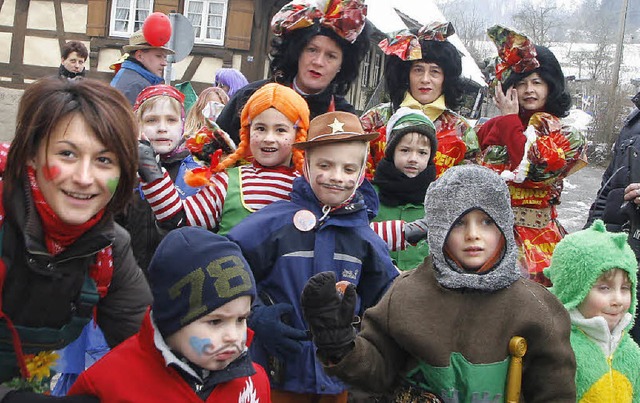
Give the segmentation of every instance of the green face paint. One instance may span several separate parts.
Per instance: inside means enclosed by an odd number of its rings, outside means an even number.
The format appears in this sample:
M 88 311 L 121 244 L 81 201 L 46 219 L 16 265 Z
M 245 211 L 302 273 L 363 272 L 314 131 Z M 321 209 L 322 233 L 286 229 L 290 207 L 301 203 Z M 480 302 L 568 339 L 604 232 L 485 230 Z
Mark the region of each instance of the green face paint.
M 115 177 L 107 180 L 107 186 L 111 194 L 114 194 L 117 188 L 119 181 L 119 177 Z

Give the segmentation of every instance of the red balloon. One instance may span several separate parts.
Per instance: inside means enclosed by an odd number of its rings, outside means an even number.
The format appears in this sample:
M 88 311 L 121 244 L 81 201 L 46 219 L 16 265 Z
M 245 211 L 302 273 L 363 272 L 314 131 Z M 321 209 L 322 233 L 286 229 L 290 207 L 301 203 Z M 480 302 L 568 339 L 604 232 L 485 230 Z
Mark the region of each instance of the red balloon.
M 159 12 L 154 12 L 147 17 L 144 22 L 142 28 L 143 34 L 147 42 L 152 46 L 163 46 L 168 42 L 171 36 L 172 29 L 169 17 L 163 13 Z

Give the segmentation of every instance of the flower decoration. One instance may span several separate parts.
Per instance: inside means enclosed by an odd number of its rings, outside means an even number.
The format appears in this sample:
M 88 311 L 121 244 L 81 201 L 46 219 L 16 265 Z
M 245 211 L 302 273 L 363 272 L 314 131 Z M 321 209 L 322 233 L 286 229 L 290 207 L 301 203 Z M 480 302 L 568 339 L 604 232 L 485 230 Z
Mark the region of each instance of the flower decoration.
M 55 351 L 42 351 L 37 354 L 28 354 L 24 356 L 26 367 L 29 373 L 27 379 L 20 377 L 16 377 L 2 384 L 15 390 L 30 390 L 38 393 L 49 394 L 51 385 L 50 384 L 52 374 L 51 369 L 55 364 L 59 356 Z
M 186 139 L 185 146 L 198 161 L 202 162 L 204 166 L 188 170 L 185 174 L 184 178 L 186 184 L 192 187 L 199 187 L 211 184 L 210 179 L 214 172 L 214 168 L 227 156 L 236 150 L 236 146 L 229 136 L 214 122 L 207 120 L 207 126 L 202 127 L 194 136 Z
M 384 38 L 378 45 L 386 55 L 394 55 L 405 61 L 418 60 L 422 59 L 421 41 L 444 41 L 450 36 L 454 34 L 455 30 L 453 26 L 450 22 L 440 22 L 436 21 L 420 28 L 417 35 L 413 34 L 410 30 L 403 30 L 396 33 L 392 39 Z
M 367 7 L 362 0 L 332 0 L 326 1 L 324 5 L 317 5 L 309 1 L 301 0 L 295 0 L 285 5 L 272 19 L 271 25 L 274 35 L 281 36 L 286 33 L 294 30 L 309 27 L 316 23 L 331 29 L 338 35 L 349 42 L 353 44 L 364 28 L 367 12 Z
M 499 80 L 505 80 L 513 72 L 520 73 L 532 71 L 540 66 L 540 64 L 536 57 L 537 53 L 533 42 L 526 36 L 508 28 L 499 25 L 495 25 L 487 30 L 487 34 L 497 47 L 498 53 L 498 60 L 496 60 L 496 78 Z

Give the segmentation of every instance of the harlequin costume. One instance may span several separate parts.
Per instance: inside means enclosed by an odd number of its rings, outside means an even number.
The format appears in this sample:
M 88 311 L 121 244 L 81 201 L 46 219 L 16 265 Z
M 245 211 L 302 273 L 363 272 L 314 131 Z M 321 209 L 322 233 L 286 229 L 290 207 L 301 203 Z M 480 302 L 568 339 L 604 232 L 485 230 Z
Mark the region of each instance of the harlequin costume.
M 475 396 L 482 396 L 483 401 L 504 401 L 507 372 L 510 361 L 508 346 L 513 335 L 523 337 L 528 345 L 523 364 L 522 383 L 522 402 L 575 402 L 575 362 L 569 341 L 570 323 L 568 314 L 558 300 L 541 285 L 522 277 L 516 267 L 517 248 L 511 231 L 513 215 L 509 207 L 508 189 L 503 180 L 486 168 L 470 164 L 452 167 L 427 189 L 425 205 L 428 227 L 428 241 L 431 253 L 417 269 L 401 273 L 380 301 L 364 313 L 361 332 L 356 336 L 354 348 L 339 361 L 325 366 L 328 373 L 337 375 L 347 383 L 372 391 L 392 395 L 395 402 L 440 401 L 432 400 L 434 395 L 445 401 L 474 401 Z M 504 235 L 505 246 L 496 264 L 481 274 L 464 270 L 444 250 L 447 236 L 460 217 L 473 209 L 479 209 L 488 214 Z
M 550 267 L 545 270 L 545 274 L 550 278 L 554 285 L 550 290 L 556 295 L 570 313 L 572 322 L 571 343 L 575 353 L 577 364 L 576 381 L 578 402 L 640 402 L 640 347 L 633 341 L 628 332 L 633 323 L 637 304 L 636 285 L 637 281 L 637 263 L 633 252 L 627 243 L 627 233 L 608 233 L 602 220 L 596 220 L 590 228 L 567 235 L 556 247 Z M 596 282 L 604 273 L 615 268 L 622 270 L 627 274 L 631 284 L 631 301 L 630 308 L 614 329 L 610 330 L 605 318 L 598 316 L 586 319 L 577 308 L 585 299 Z
M 460 115 L 447 107 L 444 94 L 430 104 L 421 105 L 407 90 L 403 102 L 398 106 L 421 110 L 435 123 L 438 146 L 434 161 L 436 168 L 436 176 L 439 177 L 446 169 L 464 162 L 476 163 L 479 150 L 478 140 L 475 131 L 467 121 Z M 408 63 L 421 60 L 423 57 L 420 43 L 424 41 L 444 41 L 455 32 L 451 23 L 434 22 L 421 28 L 416 36 L 408 30 L 400 31 L 393 39 L 383 39 L 378 45 L 388 57 L 396 57 Z M 386 126 L 390 118 L 396 111 L 391 103 L 382 103 L 365 112 L 360 119 L 364 129 L 369 132 L 377 131 L 381 135 L 371 143 L 371 157 L 368 163 L 368 177 L 372 177 L 376 167 L 385 154 Z
M 560 196 L 563 186 L 563 179 L 586 165 L 586 140 L 583 134 L 575 128 L 565 125 L 560 118 L 545 111 L 527 111 L 521 108 L 520 113 L 494 117 L 476 129 L 482 150 L 481 163 L 499 173 L 508 181 L 515 218 L 516 241 L 520 249 L 520 264 L 534 280 L 548 286 L 551 282 L 543 275 L 543 269 L 548 267 L 555 245 L 563 238 L 564 230 L 557 221 L 556 207 L 560 202 Z M 522 73 L 547 72 L 559 81 L 555 84 L 564 86 L 564 76 L 555 57 L 548 49 L 534 46 L 528 38 L 504 27 L 494 26 L 487 31 L 499 50 L 500 61 L 496 66 L 496 78 L 505 81 L 511 74 Z
M 255 403 L 270 402 L 270 389 L 267 376 L 263 368 L 252 361 L 246 349 L 222 370 L 212 371 L 200 367 L 169 347 L 167 338 L 191 323 L 207 315 L 231 301 L 243 296 L 255 297 L 255 282 L 249 268 L 238 247 L 223 237 L 200 228 L 186 227 L 170 232 L 159 246 L 149 268 L 149 277 L 154 298 L 151 312 L 147 313 L 140 332 L 125 341 L 80 375 L 70 391 L 70 395 L 91 395 L 99 397 L 101 402 L 226 402 Z M 202 287 L 183 287 L 187 282 L 196 277 L 202 282 Z M 251 340 L 252 332 L 247 328 L 247 345 Z M 172 291 L 177 288 L 181 291 L 176 293 Z

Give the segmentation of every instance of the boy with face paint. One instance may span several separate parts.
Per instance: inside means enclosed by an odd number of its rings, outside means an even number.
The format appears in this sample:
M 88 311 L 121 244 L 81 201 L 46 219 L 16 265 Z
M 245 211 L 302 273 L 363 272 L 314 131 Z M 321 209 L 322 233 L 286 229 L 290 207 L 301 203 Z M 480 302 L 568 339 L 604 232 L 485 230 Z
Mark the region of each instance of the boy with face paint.
M 362 310 L 376 303 L 398 273 L 388 254 L 386 245 L 369 227 L 369 221 L 379 208 L 374 188 L 364 178 L 364 173 L 369 141 L 378 135 L 364 132 L 356 115 L 345 112 L 330 112 L 314 118 L 310 123 L 307 142 L 294 143 L 294 147 L 305 151 L 303 170 L 304 176 L 294 179 L 291 200 L 276 202 L 247 217 L 228 233 L 229 238 L 239 244 L 256 277 L 259 294 L 269 296 L 269 306 L 258 300 L 248 324 L 256 333 L 256 341 L 251 348 L 252 357 L 263 365 L 269 365 L 271 357 L 276 357 L 285 363 L 281 380 L 272 379 L 273 402 L 311 402 L 320 397 L 326 402 L 347 402 L 347 385 L 325 373 L 315 355 L 315 349 L 305 332 L 307 325 L 301 313 L 299 296 L 306 281 L 316 273 L 331 269 L 340 280 L 348 281 L 358 287 L 358 309 Z
M 221 236 L 197 227 L 186 227 L 170 232 L 160 244 L 149 267 L 149 277 L 154 301 L 139 332 L 113 350 L 81 375 L 70 391 L 70 395 L 80 394 L 97 396 L 102 401 L 232 402 L 271 402 L 267 375 L 261 366 L 252 362 L 247 349 L 251 336 L 247 321 L 256 292 L 253 275 L 238 246 Z
M 452 167 L 428 187 L 424 203 L 431 254 L 414 270 L 403 272 L 384 295 L 380 302 L 365 312 L 360 332 L 357 336 L 352 324 L 355 302 L 355 289 L 348 285 L 342 298 L 336 294 L 336 275 L 331 272 L 320 273 L 311 278 L 302 292 L 301 305 L 317 347 L 317 353 L 328 372 L 339 376 L 343 381 L 371 392 L 391 394 L 394 402 L 433 402 L 450 401 L 471 402 L 482 397 L 482 401 L 511 401 L 506 387 L 510 362 L 509 346 L 514 336 L 524 337 L 527 346 L 522 365 L 521 396 L 525 402 L 575 402 L 575 361 L 569 338 L 570 330 L 569 315 L 559 301 L 543 286 L 521 276 L 516 266 L 517 250 L 512 229 L 513 219 L 508 188 L 503 179 L 487 168 L 470 164 Z
M 183 134 L 185 115 L 183 104 L 184 100 L 184 95 L 174 87 L 162 84 L 145 88 L 138 96 L 133 107 L 134 112 L 138 120 L 138 125 L 142 138 L 146 139 L 159 157 L 159 163 L 167 172 L 169 176 L 175 183 L 176 191 L 180 198 L 184 198 L 196 194 L 200 189 L 187 185 L 183 179 L 186 171 L 201 166 L 194 159 L 187 148 L 183 144 Z M 145 272 L 155 250 L 164 235 L 158 230 L 153 212 L 145 198 L 140 185 L 134 190 L 134 201 L 116 218 L 117 222 L 128 230 L 132 236 L 132 244 L 134 255 L 139 265 Z

